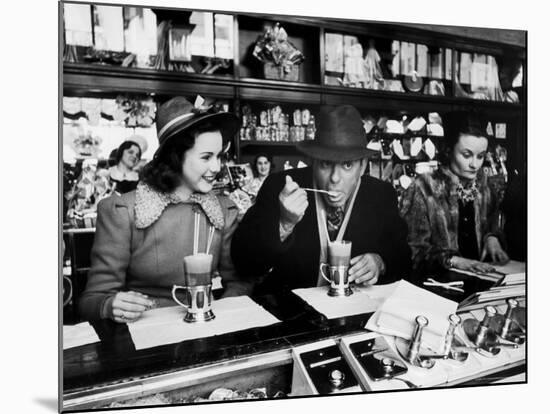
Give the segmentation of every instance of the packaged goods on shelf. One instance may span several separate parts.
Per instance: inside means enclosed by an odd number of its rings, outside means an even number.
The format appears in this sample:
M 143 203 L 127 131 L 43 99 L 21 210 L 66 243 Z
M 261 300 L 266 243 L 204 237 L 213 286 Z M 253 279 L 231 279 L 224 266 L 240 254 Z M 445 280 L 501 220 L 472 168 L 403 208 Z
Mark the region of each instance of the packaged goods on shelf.
M 291 115 L 282 112 L 281 106 L 275 106 L 267 110 L 260 111 L 259 115 L 253 114 L 249 106 L 245 105 L 242 111 L 241 127 L 239 135 L 241 141 L 258 141 L 281 142 L 297 142 L 309 139 L 313 139 L 315 134 L 315 118 L 307 108 L 301 110 L 297 108 Z M 291 119 L 293 125 L 289 125 Z

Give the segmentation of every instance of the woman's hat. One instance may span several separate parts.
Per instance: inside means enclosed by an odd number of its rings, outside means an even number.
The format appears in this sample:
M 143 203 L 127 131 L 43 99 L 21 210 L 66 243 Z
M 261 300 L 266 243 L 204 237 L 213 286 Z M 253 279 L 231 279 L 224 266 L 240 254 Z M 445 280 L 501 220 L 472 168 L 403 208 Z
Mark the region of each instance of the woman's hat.
M 189 128 L 194 127 L 206 122 L 210 122 L 214 124 L 219 128 L 222 135 L 225 140 L 230 140 L 237 131 L 239 127 L 239 120 L 234 114 L 226 112 L 215 112 L 211 106 L 202 106 L 204 99 L 198 95 L 194 106 L 185 97 L 175 97 L 164 103 L 158 108 L 156 124 L 159 147 L 157 151 L 158 154 L 170 139 Z
M 148 144 L 146 139 L 143 136 L 135 134 L 125 139 L 124 142 L 129 141 L 135 142 L 140 148 L 142 155 L 146 152 L 148 148 Z
M 339 162 L 359 160 L 368 156 L 376 154 L 376 152 L 367 148 L 367 135 L 365 131 L 361 117 L 356 108 L 350 105 L 334 107 L 326 106 L 322 107 L 318 118 L 319 122 L 315 139 L 297 143 L 297 149 L 306 155 L 314 159 Z

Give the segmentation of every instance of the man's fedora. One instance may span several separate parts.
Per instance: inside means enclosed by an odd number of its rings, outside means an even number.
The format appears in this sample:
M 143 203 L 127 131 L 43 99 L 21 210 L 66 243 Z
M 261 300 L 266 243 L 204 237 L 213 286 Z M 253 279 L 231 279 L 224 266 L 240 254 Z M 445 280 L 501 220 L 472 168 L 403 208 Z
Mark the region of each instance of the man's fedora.
M 166 143 L 182 132 L 192 127 L 195 127 L 206 122 L 212 123 L 219 128 L 224 140 L 231 140 L 239 127 L 239 120 L 234 114 L 227 112 L 216 112 L 210 107 L 204 107 L 198 102 L 203 100 L 199 98 L 195 105 L 191 104 L 185 97 L 174 97 L 161 105 L 157 112 L 156 129 L 157 127 L 157 137 L 159 141 L 159 146 L 156 153 L 159 154 L 165 146 Z
M 348 161 L 352 161 L 364 158 L 370 155 L 377 153 L 367 148 L 367 137 L 360 114 L 355 107 L 348 105 L 343 106 L 334 107 L 326 106 L 322 107 L 318 119 L 319 121 L 316 136 L 314 140 L 303 141 L 297 144 L 297 149 L 306 155 L 314 159 L 339 162 Z

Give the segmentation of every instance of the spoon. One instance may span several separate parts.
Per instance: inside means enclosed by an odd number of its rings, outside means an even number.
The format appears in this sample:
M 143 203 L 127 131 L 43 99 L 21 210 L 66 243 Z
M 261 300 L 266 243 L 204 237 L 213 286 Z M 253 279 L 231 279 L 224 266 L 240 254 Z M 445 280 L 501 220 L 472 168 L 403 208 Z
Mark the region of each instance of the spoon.
M 327 195 L 335 197 L 339 195 L 340 193 L 336 191 L 330 191 L 317 189 L 309 188 L 301 188 L 306 191 L 323 193 L 327 194 Z

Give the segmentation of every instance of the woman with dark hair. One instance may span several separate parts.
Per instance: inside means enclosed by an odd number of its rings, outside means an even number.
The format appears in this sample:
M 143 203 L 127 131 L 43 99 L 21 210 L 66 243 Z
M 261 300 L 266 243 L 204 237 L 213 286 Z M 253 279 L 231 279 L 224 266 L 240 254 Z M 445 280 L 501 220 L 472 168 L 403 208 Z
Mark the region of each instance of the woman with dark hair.
M 109 168 L 109 177 L 113 185 L 113 189 L 120 194 L 126 193 L 135 189 L 137 185 L 139 177 L 137 172 L 134 169 L 140 160 L 142 153 L 140 145 L 130 137 L 130 138 L 121 144 L 116 151 L 113 166 Z
M 144 167 L 142 178 L 135 191 L 103 200 L 99 205 L 97 226 L 86 289 L 79 302 L 80 313 L 86 320 L 108 318 L 121 323 L 136 320 L 150 306 L 174 306 L 171 291 L 173 284 L 181 284 L 184 269 L 183 257 L 194 254 L 197 247 L 213 255 L 212 270 L 220 272 L 225 296 L 248 294 L 248 284 L 237 279 L 230 256 L 230 242 L 237 223 L 237 208 L 227 197 L 213 194 L 213 182 L 220 169 L 220 157 L 224 149 L 223 141 L 231 138 L 238 129 L 238 119 L 231 113 L 216 113 L 194 106 L 184 98 L 176 97 L 160 106 L 157 115 L 157 130 L 159 147 L 152 160 Z
M 249 184 L 245 187 L 246 192 L 254 197 L 257 195 L 263 183 L 273 168 L 272 158 L 268 155 L 264 153 L 261 153 L 256 155 L 252 166 L 254 177 Z
M 482 168 L 488 148 L 489 142 L 485 127 L 487 123 L 482 120 L 478 113 L 470 112 L 455 112 L 447 115 L 444 120 L 446 147 L 442 154 L 442 164 L 439 169 L 431 173 L 419 175 L 403 196 L 400 207 L 401 213 L 408 225 L 409 233 L 408 240 L 412 251 L 413 269 L 417 275 L 421 275 L 452 268 L 483 273 L 493 270 L 492 264 L 483 261 L 487 259 L 493 263 L 503 264 L 509 260 L 503 248 L 503 237 L 498 225 L 498 200 L 495 189 L 491 186 Z

